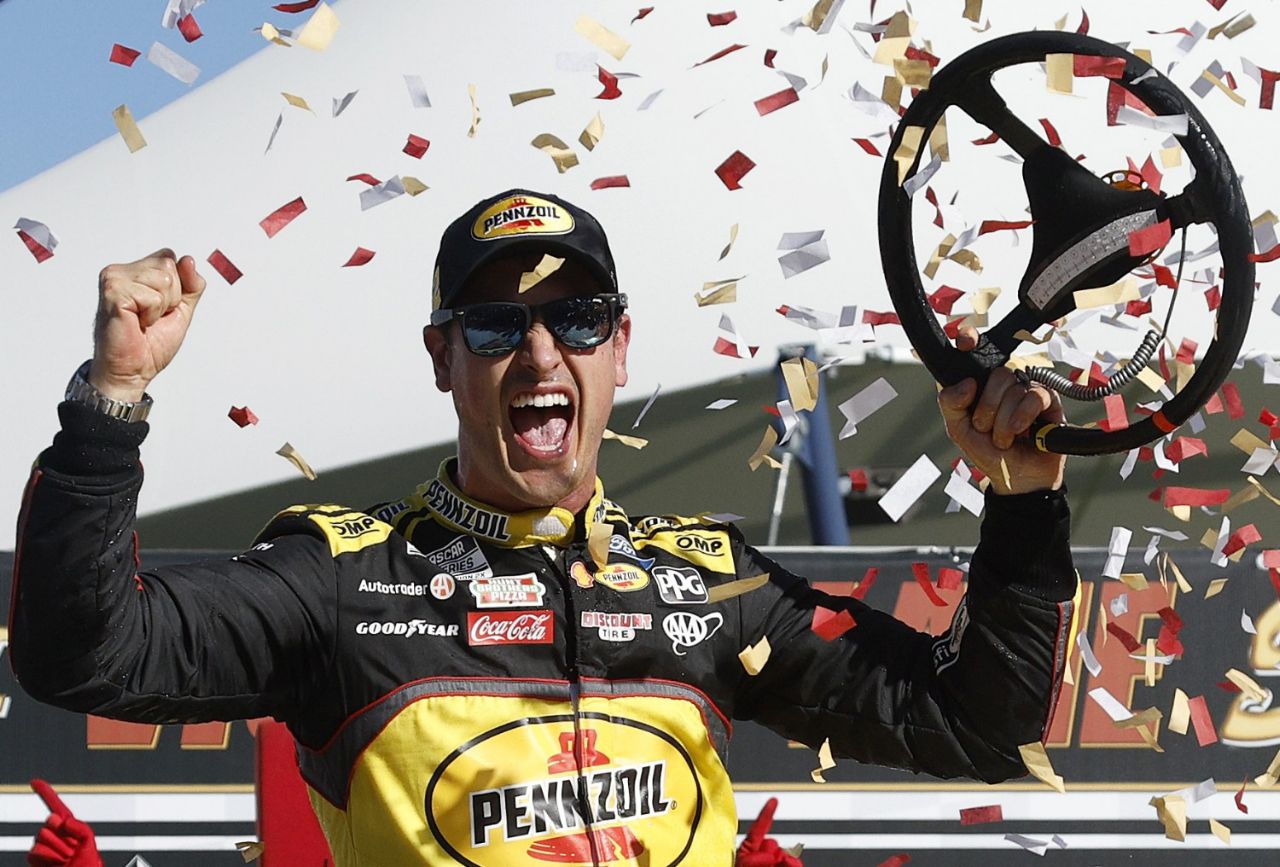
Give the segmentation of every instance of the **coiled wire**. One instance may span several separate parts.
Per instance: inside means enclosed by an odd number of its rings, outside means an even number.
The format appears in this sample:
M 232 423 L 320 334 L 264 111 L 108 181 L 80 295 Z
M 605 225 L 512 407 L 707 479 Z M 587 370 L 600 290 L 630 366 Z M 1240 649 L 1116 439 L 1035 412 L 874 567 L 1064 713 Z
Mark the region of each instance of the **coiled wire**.
M 1092 387 L 1081 386 L 1050 368 L 1044 367 L 1028 367 L 1018 373 L 1018 378 L 1025 384 L 1037 382 L 1065 396 L 1078 401 L 1097 401 L 1115 393 L 1130 381 L 1145 367 L 1158 347 L 1163 334 L 1153 329 L 1147 332 L 1140 345 L 1129 362 L 1109 377 L 1105 384 Z

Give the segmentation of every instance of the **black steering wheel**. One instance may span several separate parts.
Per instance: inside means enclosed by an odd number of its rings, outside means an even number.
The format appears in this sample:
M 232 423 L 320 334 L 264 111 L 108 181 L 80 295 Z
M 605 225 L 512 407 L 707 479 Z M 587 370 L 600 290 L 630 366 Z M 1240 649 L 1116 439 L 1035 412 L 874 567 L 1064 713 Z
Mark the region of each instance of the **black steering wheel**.
M 969 376 L 984 382 L 990 371 L 1005 364 L 1021 341 L 1018 331 L 1031 331 L 1074 310 L 1073 291 L 1110 285 L 1146 261 L 1129 255 L 1128 233 L 1169 219 L 1173 232 L 1195 223 L 1210 223 L 1216 228 L 1223 265 L 1222 289 L 1213 338 L 1192 378 L 1156 413 L 1119 430 L 1108 431 L 1071 425 L 1043 425 L 1033 437 L 1041 451 L 1080 455 L 1122 452 L 1156 440 L 1183 424 L 1215 393 L 1235 363 L 1248 326 L 1254 292 L 1251 223 L 1241 184 L 1222 145 L 1194 104 L 1171 82 L 1139 57 L 1100 39 L 1064 32 L 1027 32 L 995 39 L 969 50 L 936 72 L 927 90 L 920 91 L 902 117 L 889 150 L 881 180 L 879 204 L 879 239 L 887 287 L 905 332 L 926 367 L 940 383 L 951 384 Z M 941 328 L 922 285 L 913 242 L 912 200 L 899 181 L 899 169 L 894 157 L 908 127 L 923 128 L 922 144 L 947 108 L 954 105 L 1001 137 L 1024 161 L 1022 172 L 1033 221 L 1033 246 L 1014 309 L 980 336 L 976 349 L 966 352 L 956 349 Z M 990 81 L 995 71 L 1065 53 L 1123 58 L 1126 69 L 1116 83 L 1130 91 L 1158 115 L 1187 114 L 1188 131 L 1177 137 L 1195 170 L 1195 178 L 1177 196 L 1165 197 L 1148 189 L 1120 188 L 1090 173 L 1064 151 L 1049 144 L 1008 109 Z M 1143 367 L 1163 335 L 1152 332 L 1144 343 L 1145 355 L 1123 380 Z M 921 145 L 907 175 L 915 174 L 924 149 Z

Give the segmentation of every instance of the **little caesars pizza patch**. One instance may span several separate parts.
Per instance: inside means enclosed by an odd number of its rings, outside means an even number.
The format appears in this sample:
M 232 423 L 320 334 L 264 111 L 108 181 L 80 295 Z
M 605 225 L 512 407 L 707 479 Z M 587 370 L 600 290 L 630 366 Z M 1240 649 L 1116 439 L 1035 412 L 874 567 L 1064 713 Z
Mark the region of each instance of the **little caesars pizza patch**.
M 562 235 L 571 232 L 575 226 L 574 218 L 561 206 L 536 196 L 516 195 L 498 202 L 483 211 L 477 218 L 471 229 L 472 237 L 480 241 L 515 235 L 531 234 Z

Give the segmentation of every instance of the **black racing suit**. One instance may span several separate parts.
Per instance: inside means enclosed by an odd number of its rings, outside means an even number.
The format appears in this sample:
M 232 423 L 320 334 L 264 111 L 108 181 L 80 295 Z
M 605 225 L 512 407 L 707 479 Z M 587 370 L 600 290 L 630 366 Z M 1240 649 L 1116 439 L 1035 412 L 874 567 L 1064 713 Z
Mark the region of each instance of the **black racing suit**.
M 1049 725 L 1062 675 L 1076 584 L 1068 542 L 1068 510 L 1061 492 L 988 498 L 981 542 L 972 559 L 968 591 L 947 635 L 931 638 L 853 599 L 821 594 L 749 546 L 732 525 L 676 516 L 630 518 L 598 488 L 577 516 L 556 508 L 509 515 L 468 499 L 451 482 L 448 466 L 409 497 L 365 511 L 334 505 L 294 506 L 271 521 L 251 549 L 229 560 L 140 571 L 133 524 L 142 475 L 137 449 L 147 431 L 66 402 L 59 408 L 64 427 L 33 468 L 19 520 L 10 639 L 14 671 L 33 697 L 73 710 L 152 724 L 269 716 L 285 721 L 296 738 L 302 771 L 338 865 L 726 864 L 734 847 L 736 820 L 724 760 L 732 718 L 752 719 L 816 749 L 827 740 L 834 755 L 938 775 L 996 781 L 1025 773 L 1017 746 L 1040 740 Z M 856 625 L 829 641 L 811 629 L 817 608 L 849 613 Z M 772 651 L 759 674 L 749 676 L 738 654 L 767 637 Z

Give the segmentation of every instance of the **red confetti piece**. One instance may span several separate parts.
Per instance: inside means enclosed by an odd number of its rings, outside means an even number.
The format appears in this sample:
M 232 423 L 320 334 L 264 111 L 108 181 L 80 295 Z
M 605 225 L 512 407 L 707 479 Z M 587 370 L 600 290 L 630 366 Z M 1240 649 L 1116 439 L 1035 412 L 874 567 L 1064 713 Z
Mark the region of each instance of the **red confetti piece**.
M 231 262 L 219 249 L 215 249 L 209 256 L 207 260 L 219 275 L 223 277 L 229 285 L 234 285 L 243 275 L 242 271 Z
M 1165 606 L 1158 611 L 1162 621 L 1156 644 L 1157 650 L 1162 653 L 1168 655 L 1179 656 L 1183 654 L 1185 649 L 1178 636 L 1184 625 L 1184 621 L 1172 608 Z
M 729 190 L 736 190 L 741 188 L 740 181 L 746 174 L 754 168 L 756 164 L 748 157 L 740 151 L 735 151 L 715 169 L 715 173 Z
M 874 326 L 887 325 L 902 325 L 896 312 L 879 312 L 866 309 L 863 313 L 863 322 Z
M 984 235 L 995 231 L 1012 230 L 1017 230 L 1029 227 L 1033 224 L 1034 220 L 1016 221 L 1007 221 L 985 220 L 980 224 L 979 231 L 979 236 Z
M 1122 395 L 1114 394 L 1104 398 L 1103 402 L 1106 413 L 1106 417 L 1104 421 L 1099 422 L 1099 427 L 1108 432 L 1126 429 L 1128 425 L 1127 409 Z
M 1137 299 L 1127 302 L 1125 309 L 1125 314 L 1136 317 L 1141 317 L 1151 312 L 1152 308 L 1152 303 L 1150 299 Z
M 738 350 L 737 344 L 728 340 L 723 337 L 717 337 L 717 341 L 713 347 L 713 351 L 724 356 L 736 358 L 742 358 Z M 751 357 L 755 356 L 760 346 L 747 346 Z
M 1269 577 L 1278 598 L 1280 598 L 1280 568 L 1269 568 Z
M 730 54 L 748 46 L 742 44 L 734 44 L 719 51 L 698 63 L 694 64 L 695 68 L 718 60 Z
M 1269 427 L 1276 425 L 1280 420 L 1275 414 L 1265 408 L 1260 411 L 1258 420 L 1262 424 Z
M 1154 274 L 1157 284 L 1169 288 L 1176 288 L 1177 284 L 1174 272 L 1168 267 L 1158 264 L 1154 264 Z
M 868 487 L 869 481 L 865 468 L 857 468 L 849 471 L 848 473 L 851 483 L 852 489 L 859 492 L 866 491 Z
M 193 14 L 189 14 L 177 20 L 177 28 L 187 43 L 191 43 L 199 39 L 203 34 Z
M 1180 345 L 1175 357 L 1177 361 L 1188 364 L 1194 363 L 1194 356 L 1198 347 L 1197 343 L 1189 338 L 1184 337 Z
M 1171 486 L 1165 488 L 1161 500 L 1163 506 L 1167 507 L 1180 505 L 1195 506 L 1213 506 L 1222 504 L 1230 497 L 1231 491 L 1227 489 L 1204 489 Z
M 722 26 L 730 23 L 737 19 L 737 14 L 734 10 L 721 13 L 707 13 L 707 18 L 710 26 Z
M 1223 556 L 1229 557 L 1242 550 L 1248 545 L 1262 541 L 1262 536 L 1254 524 L 1248 524 L 1231 533 L 1223 549 Z
M 944 315 L 949 315 L 956 301 L 965 295 L 963 291 L 947 285 L 943 285 L 928 296 L 928 301 L 932 309 Z
M 962 585 L 964 574 L 962 570 L 948 567 L 944 567 L 939 570 L 938 581 L 938 588 L 950 590 L 959 589 Z
M 1038 120 L 1044 129 L 1050 146 L 1055 147 L 1059 147 L 1062 143 L 1060 136 L 1051 122 L 1046 118 L 1042 118 Z
M 1259 68 L 1261 81 L 1260 100 L 1260 108 L 1266 110 L 1271 110 L 1273 107 L 1275 86 L 1277 81 L 1280 80 L 1280 72 Z
M 590 187 L 593 190 L 598 190 L 611 188 L 630 187 L 629 179 L 627 175 L 616 175 L 614 176 L 607 176 L 596 179 L 591 182 Z
M 814 610 L 811 626 L 811 630 L 825 641 L 833 641 L 855 626 L 856 622 L 852 615 L 846 610 L 834 611 L 818 605 Z
M 1163 175 L 1156 166 L 1151 156 L 1148 156 L 1139 172 L 1140 176 L 1152 192 L 1159 193 L 1163 179 Z
M 643 7 L 638 12 L 634 18 L 632 19 L 630 23 L 635 23 L 635 21 L 641 20 L 648 16 L 653 11 L 654 7 Z
M 305 2 L 286 3 L 273 6 L 274 10 L 284 13 L 298 13 L 309 10 L 315 7 L 319 4 L 320 0 L 305 0 Z
M 140 51 L 118 44 L 113 44 L 110 56 L 109 61 L 127 67 L 131 67 L 141 53 Z
M 41 244 L 26 232 L 22 230 L 18 230 L 18 235 L 28 249 L 32 254 L 38 263 L 42 263 L 50 258 L 54 255 L 53 251 Z
M 1223 398 L 1219 393 L 1215 392 L 1206 402 L 1203 408 L 1208 415 L 1215 415 L 1224 412 Z
M 929 566 L 925 563 L 917 562 L 911 564 L 914 577 L 933 605 L 937 607 L 946 607 L 947 603 L 937 594 L 930 577 Z
M 925 60 L 932 70 L 940 64 L 940 58 L 922 49 L 909 45 L 905 51 L 905 58 L 909 60 Z
M 960 821 L 962 825 L 970 825 L 999 822 L 1003 821 L 1001 804 L 980 807 L 964 808 L 960 810 Z
M 877 867 L 901 867 L 911 860 L 911 856 L 904 853 L 900 853 L 894 855 L 880 863 Z
M 1248 255 L 1249 261 L 1257 263 L 1265 263 L 1274 261 L 1280 257 L 1280 244 L 1276 244 L 1263 253 L 1252 253 Z
M 995 143 L 1000 140 L 998 133 L 992 132 L 987 137 L 980 139 L 972 140 L 972 145 L 981 146 L 990 145 Z
M 774 60 L 777 54 L 777 50 L 771 48 L 765 50 L 763 62 L 766 67 L 770 68 L 774 68 Z
M 306 206 L 302 197 L 298 197 L 279 208 L 263 219 L 259 224 L 270 239 L 273 237 L 302 213 L 306 211 Z
M 241 407 L 232 406 L 227 416 L 239 427 L 243 428 L 249 425 L 258 425 L 259 419 L 247 406 Z
M 1075 55 L 1073 61 L 1073 74 L 1077 77 L 1102 76 L 1111 79 L 1118 79 L 1123 77 L 1125 71 L 1126 63 L 1125 58 L 1095 55 Z
M 1129 632 L 1113 621 L 1107 622 L 1106 631 L 1119 640 L 1129 653 L 1135 652 L 1141 649 L 1141 643 Z
M 371 250 L 358 246 L 347 261 L 342 267 L 357 267 L 365 265 L 374 258 L 376 252 Z
M 884 156 L 870 139 L 862 138 L 854 138 L 853 141 L 861 147 L 864 151 L 870 155 L 878 157 Z
M 1244 804 L 1243 799 L 1247 784 L 1248 778 L 1246 777 L 1241 786 L 1234 796 L 1234 800 L 1238 810 L 1242 813 L 1247 814 L 1249 813 L 1248 806 Z
M 419 159 L 426 153 L 430 146 L 430 140 L 413 134 L 409 134 L 403 152 L 416 159 Z
M 1216 10 L 1220 11 L 1227 1 L 1228 0 L 1206 0 Z
M 1280 549 L 1271 549 L 1263 551 L 1263 563 L 1266 568 L 1280 568 Z
M 594 98 L 604 100 L 611 100 L 616 99 L 623 94 L 618 86 L 618 77 L 597 64 L 598 72 L 598 79 L 603 87 L 603 91 Z
M 378 178 L 367 173 L 360 173 L 348 177 L 346 180 L 349 181 L 357 180 L 362 181 L 371 186 L 376 186 L 381 184 L 381 182 Z
M 1109 81 L 1106 108 L 1107 125 L 1112 126 L 1118 125 L 1118 112 L 1120 107 L 1126 105 L 1153 117 L 1155 113 L 1136 96 L 1114 81 Z
M 1220 681 L 1215 684 L 1218 688 L 1224 691 L 1237 694 L 1242 692 L 1239 686 L 1229 681 Z
M 1172 229 L 1170 221 L 1166 219 L 1152 226 L 1130 232 L 1128 237 L 1129 245 L 1129 255 L 1135 257 L 1143 257 L 1164 247 L 1172 237 Z
M 793 88 L 789 87 L 755 101 L 754 105 L 759 115 L 764 116 L 793 103 L 798 101 L 799 97 L 798 92 Z
M 864 574 L 863 578 L 851 592 L 851 596 L 862 601 L 875 583 L 878 576 L 878 567 L 869 567 Z
M 1218 741 L 1218 736 L 1213 722 L 1208 710 L 1204 696 L 1197 696 L 1189 699 L 1191 721 L 1195 731 L 1199 745 L 1203 747 L 1214 744 Z
M 1191 457 L 1198 455 L 1208 455 L 1208 449 L 1206 443 L 1201 439 L 1188 436 L 1179 436 L 1166 448 L 1165 452 L 1175 463 L 1179 463 Z
M 1222 386 L 1221 391 L 1225 401 L 1228 414 L 1231 419 L 1239 419 L 1244 417 L 1245 411 L 1237 386 L 1233 383 L 1228 382 Z
M 1078 35 L 1087 35 L 1090 28 L 1090 20 L 1087 12 L 1082 8 L 1082 20 L 1076 31 Z

